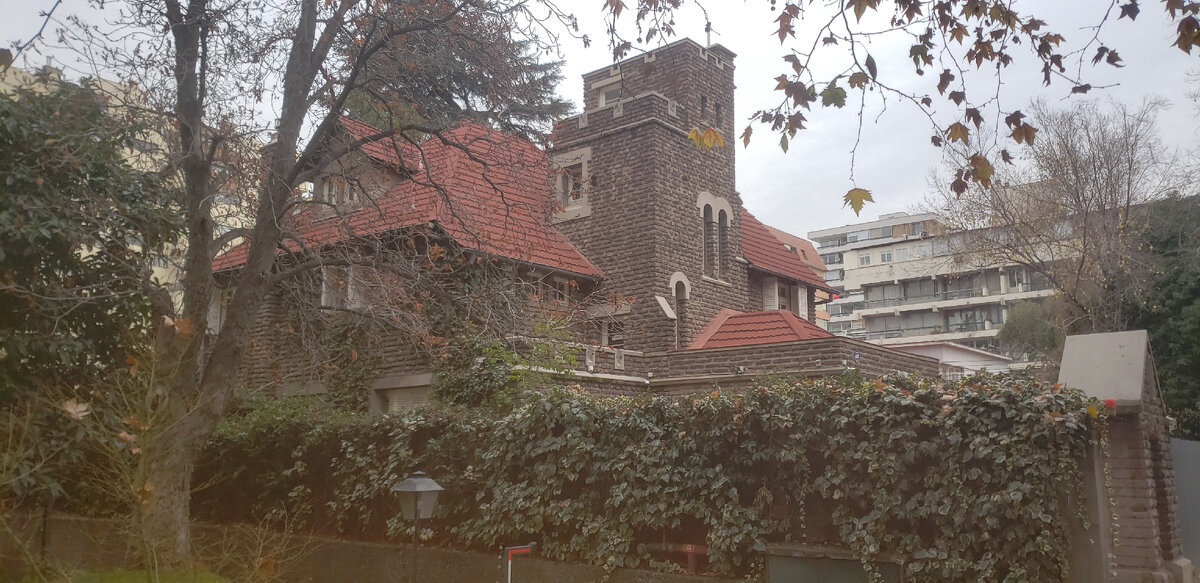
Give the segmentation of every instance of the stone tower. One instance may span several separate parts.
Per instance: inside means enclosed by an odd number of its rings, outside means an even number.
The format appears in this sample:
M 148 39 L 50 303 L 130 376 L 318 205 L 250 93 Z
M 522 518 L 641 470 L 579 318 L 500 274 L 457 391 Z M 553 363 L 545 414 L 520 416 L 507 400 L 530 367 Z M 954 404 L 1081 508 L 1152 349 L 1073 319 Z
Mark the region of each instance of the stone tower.
M 584 112 L 556 124 L 550 156 L 556 168 L 556 226 L 588 257 L 606 273 L 603 290 L 634 301 L 615 315 L 625 348 L 646 351 L 682 349 L 721 308 L 748 309 L 750 289 L 746 263 L 741 254 L 740 199 L 735 190 L 734 145 L 734 54 L 718 44 L 705 48 L 687 38 L 584 75 Z M 727 145 L 702 150 L 688 138 L 689 130 L 718 129 Z

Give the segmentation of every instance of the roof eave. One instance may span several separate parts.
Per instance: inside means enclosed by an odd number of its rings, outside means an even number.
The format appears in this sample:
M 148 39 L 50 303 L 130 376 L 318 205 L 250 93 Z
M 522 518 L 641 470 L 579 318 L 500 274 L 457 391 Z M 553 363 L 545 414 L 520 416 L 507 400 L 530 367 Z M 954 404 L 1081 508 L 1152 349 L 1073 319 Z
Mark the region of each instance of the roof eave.
M 751 262 L 748 267 L 777 277 L 781 277 L 800 282 L 820 290 L 832 293 L 842 293 L 838 290 L 825 284 L 816 284 L 812 282 L 795 277 L 795 276 L 769 269 L 755 264 Z

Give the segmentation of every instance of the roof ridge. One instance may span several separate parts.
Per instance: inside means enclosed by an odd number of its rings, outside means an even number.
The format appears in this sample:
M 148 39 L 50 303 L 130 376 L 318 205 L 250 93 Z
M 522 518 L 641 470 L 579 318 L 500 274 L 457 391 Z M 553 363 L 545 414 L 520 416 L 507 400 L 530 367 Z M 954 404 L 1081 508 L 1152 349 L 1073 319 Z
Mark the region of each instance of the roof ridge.
M 802 323 L 803 322 L 808 323 L 807 320 L 803 320 L 798 316 L 787 310 L 780 309 L 779 311 L 783 319 L 797 336 L 803 336 L 806 332 Z
M 696 338 L 688 345 L 687 349 L 700 349 L 716 334 L 730 317 L 745 313 L 729 308 L 723 308 L 704 328 Z

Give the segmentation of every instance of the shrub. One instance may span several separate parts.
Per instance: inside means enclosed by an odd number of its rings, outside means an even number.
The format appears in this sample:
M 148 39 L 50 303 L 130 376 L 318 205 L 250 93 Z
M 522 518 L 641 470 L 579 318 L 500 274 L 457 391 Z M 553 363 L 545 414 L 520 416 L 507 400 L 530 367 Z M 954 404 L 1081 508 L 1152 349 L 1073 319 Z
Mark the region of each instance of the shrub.
M 197 511 L 227 519 L 255 520 L 284 506 L 318 530 L 370 537 L 404 536 L 406 527 L 388 488 L 418 467 L 447 488 L 431 527 L 438 542 L 487 549 L 535 540 L 546 557 L 628 568 L 651 560 L 638 543 L 668 541 L 707 544 L 711 570 L 729 575 L 751 572 L 755 544 L 784 540 L 841 545 L 868 562 L 883 552 L 898 556 L 909 574 L 923 581 L 1062 580 L 1068 567 L 1069 527 L 1078 510 L 1063 507 L 1063 500 L 1078 500 L 1082 481 L 1078 470 L 1103 409 L 1080 393 L 1020 377 L 977 376 L 952 385 L 897 375 L 864 383 L 845 379 L 760 386 L 743 393 L 719 391 L 677 398 L 651 397 L 597 399 L 566 389 L 528 394 L 509 412 L 426 409 L 392 416 L 315 419 L 310 415 L 267 415 L 257 412 L 229 421 L 209 446 L 204 471 L 210 486 L 198 495 Z

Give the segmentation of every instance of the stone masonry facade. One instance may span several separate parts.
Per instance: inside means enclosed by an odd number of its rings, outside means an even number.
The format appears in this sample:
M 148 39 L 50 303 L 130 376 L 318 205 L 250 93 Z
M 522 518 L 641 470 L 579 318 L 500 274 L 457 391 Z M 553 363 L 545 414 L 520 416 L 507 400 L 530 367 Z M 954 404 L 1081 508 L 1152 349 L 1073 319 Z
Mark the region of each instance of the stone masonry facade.
M 770 296 L 791 293 L 794 312 L 812 321 L 815 285 L 747 259 L 743 242 L 744 208 L 735 187 L 733 103 L 735 54 L 718 45 L 706 47 L 685 39 L 584 75 L 584 112 L 557 122 L 547 154 L 550 167 L 545 189 L 548 221 L 604 276 L 580 282 L 578 288 L 609 299 L 594 322 L 616 322 L 624 332 L 621 343 L 603 333 L 581 338 L 577 370 L 561 375 L 561 383 L 579 386 L 598 395 L 673 394 L 744 386 L 765 373 L 809 378 L 856 369 L 875 376 L 898 370 L 937 376 L 937 361 L 845 338 L 829 337 L 715 348 L 686 349 L 722 310 L 754 312 L 781 308 Z M 313 357 L 313 351 L 296 346 L 294 328 L 279 297 L 268 298 L 253 335 L 244 380 L 251 388 L 268 388 L 277 394 L 318 392 L 329 375 Z M 429 362 L 410 344 L 399 338 L 382 342 L 372 400 L 376 407 L 388 408 L 388 392 L 427 388 L 434 380 Z M 697 147 L 688 133 L 717 130 L 730 143 L 712 148 Z M 374 171 L 380 168 L 359 157 L 338 168 Z M 386 176 L 371 183 L 388 183 Z
M 725 273 L 715 276 L 704 275 L 704 211 L 697 205 L 702 193 L 726 202 L 732 210 L 742 206 L 735 187 L 733 146 L 699 149 L 688 137 L 689 130 L 713 128 L 725 136 L 733 135 L 733 53 L 719 46 L 706 49 L 686 39 L 584 76 L 584 112 L 556 124 L 550 156 L 570 159 L 570 152 L 590 148 L 588 214 L 559 221 L 556 226 L 607 274 L 603 285 L 634 301 L 624 323 L 630 333 L 629 349 L 651 351 L 675 349 L 675 322 L 665 317 L 654 296 L 673 299 L 672 274 L 682 273 L 691 284 L 682 337 L 692 339 L 721 308 L 761 309 L 750 301 L 748 266 L 741 258 L 740 223 L 730 215 Z M 617 93 L 617 101 L 599 104 L 604 92 Z

